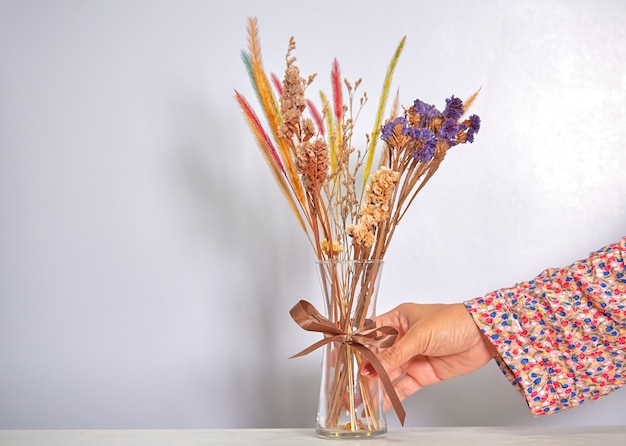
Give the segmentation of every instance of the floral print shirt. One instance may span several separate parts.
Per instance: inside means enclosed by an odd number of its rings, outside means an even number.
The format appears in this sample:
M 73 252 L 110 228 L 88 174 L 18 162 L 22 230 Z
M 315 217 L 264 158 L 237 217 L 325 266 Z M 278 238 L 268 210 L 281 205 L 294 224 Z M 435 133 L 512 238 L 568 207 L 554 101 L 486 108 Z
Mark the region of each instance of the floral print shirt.
M 567 267 L 556 269 L 548 269 L 532 280 L 518 284 L 513 287 L 496 290 L 482 297 L 465 302 L 466 307 L 481 330 L 490 340 L 499 353 L 495 358 L 502 371 L 523 396 L 534 415 L 552 414 L 597 398 L 614 390 L 626 383 L 626 274 L 625 270 L 626 250 L 626 236 L 619 241 L 593 253 L 586 259 L 578 261 Z

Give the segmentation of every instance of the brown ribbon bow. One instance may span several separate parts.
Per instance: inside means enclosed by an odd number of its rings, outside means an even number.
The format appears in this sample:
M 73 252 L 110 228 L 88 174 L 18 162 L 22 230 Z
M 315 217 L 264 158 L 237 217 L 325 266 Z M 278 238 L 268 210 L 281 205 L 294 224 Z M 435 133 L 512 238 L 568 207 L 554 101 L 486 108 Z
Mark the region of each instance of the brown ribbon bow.
M 351 333 L 347 333 L 339 328 L 327 318 L 320 314 L 312 304 L 304 300 L 300 300 L 290 311 L 293 320 L 304 330 L 323 333 L 324 338 L 292 356 L 291 358 L 304 356 L 321 347 L 332 342 L 340 342 L 349 345 L 359 351 L 370 363 L 378 375 L 397 415 L 403 426 L 406 413 L 391 381 L 387 373 L 379 360 L 369 347 L 385 348 L 390 346 L 394 343 L 398 333 L 396 329 L 390 326 L 376 327 L 374 323 L 366 325 Z

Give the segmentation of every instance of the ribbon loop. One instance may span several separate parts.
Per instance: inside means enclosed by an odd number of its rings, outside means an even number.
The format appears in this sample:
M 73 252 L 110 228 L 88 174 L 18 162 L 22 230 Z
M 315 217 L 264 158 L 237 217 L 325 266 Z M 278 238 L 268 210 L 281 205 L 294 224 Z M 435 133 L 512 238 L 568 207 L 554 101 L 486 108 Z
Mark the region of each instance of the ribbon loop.
M 293 320 L 304 330 L 322 333 L 325 339 L 318 341 L 291 357 L 292 358 L 306 355 L 331 342 L 340 342 L 350 345 L 365 356 L 376 372 L 379 377 L 397 415 L 403 426 L 406 413 L 391 381 L 386 371 L 371 348 L 385 348 L 391 346 L 395 341 L 399 331 L 390 326 L 377 327 L 373 321 L 368 321 L 365 326 L 359 328 L 355 331 L 350 333 L 341 329 L 318 311 L 312 304 L 304 300 L 300 300 L 290 311 Z

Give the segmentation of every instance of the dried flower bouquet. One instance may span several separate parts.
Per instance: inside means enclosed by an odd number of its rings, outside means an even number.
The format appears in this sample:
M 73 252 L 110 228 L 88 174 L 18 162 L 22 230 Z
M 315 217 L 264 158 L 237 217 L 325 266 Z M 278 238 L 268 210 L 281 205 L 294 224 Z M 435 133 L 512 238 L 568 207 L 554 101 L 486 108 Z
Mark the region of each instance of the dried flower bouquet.
M 362 411 L 374 413 L 373 396 L 368 394 L 373 386 L 364 382 L 347 396 L 346 389 L 355 389 L 345 384 L 351 375 L 343 371 L 376 360 L 370 350 L 388 345 L 394 341 L 394 330 L 374 326 L 368 315 L 368 308 L 372 300 L 379 269 L 361 267 L 359 261 L 382 261 L 398 224 L 417 195 L 437 170 L 450 147 L 473 141 L 481 120 L 475 115 L 464 117 L 477 92 L 464 102 L 453 96 L 447 99 L 443 112 L 417 98 L 409 108 L 401 108 L 396 97 L 385 119 L 393 73 L 405 43 L 404 37 L 396 49 L 386 72 L 371 134 L 367 135 L 366 146 L 362 151 L 352 146 L 352 139 L 356 118 L 367 101 L 367 94 L 356 96 L 361 80 L 352 83 L 342 80 L 337 60 L 333 61 L 330 74 L 332 93 L 330 97 L 320 92 L 321 111 L 304 95 L 316 76 L 302 77 L 293 54 L 296 47 L 294 37 L 290 39 L 286 55 L 286 66 L 282 82 L 273 73 L 269 78 L 263 68 L 257 19 L 251 17 L 248 22 L 248 50 L 241 53 L 264 117 L 265 124 L 239 91 L 235 95 L 270 169 L 298 222 L 306 234 L 321 265 L 328 265 L 322 275 L 331 284 L 326 319 L 307 302 L 301 301 L 292 310 L 292 316 L 305 329 L 324 333 L 324 339 L 300 354 L 305 354 L 324 344 L 340 342 L 333 365 L 336 371 L 329 401 L 327 424 L 339 423 L 339 412 L 347 407 L 355 407 L 356 400 L 363 404 Z M 360 414 L 352 413 L 346 430 L 377 429 L 376 421 L 362 420 Z M 405 415 L 390 382 L 382 382 L 401 420 Z M 338 268 L 329 261 L 357 261 L 349 271 Z M 389 381 L 382 369 L 382 379 Z

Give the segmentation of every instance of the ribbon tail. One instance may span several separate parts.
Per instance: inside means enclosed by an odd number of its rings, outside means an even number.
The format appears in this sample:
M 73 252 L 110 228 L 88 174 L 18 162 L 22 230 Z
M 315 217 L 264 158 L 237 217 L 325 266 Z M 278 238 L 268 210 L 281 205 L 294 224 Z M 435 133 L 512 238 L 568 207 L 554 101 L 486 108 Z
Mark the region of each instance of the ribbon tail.
M 382 383 L 385 390 L 388 395 L 397 416 L 402 426 L 404 426 L 404 422 L 406 417 L 406 413 L 404 408 L 386 371 L 374 353 L 365 346 L 358 344 L 352 344 L 352 347 L 357 348 L 368 360 L 375 370 Z
M 339 336 L 331 336 L 333 337 L 328 337 L 316 342 L 308 347 L 290 357 L 289 359 L 304 356 L 331 342 L 336 341 Z

